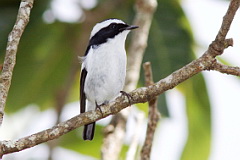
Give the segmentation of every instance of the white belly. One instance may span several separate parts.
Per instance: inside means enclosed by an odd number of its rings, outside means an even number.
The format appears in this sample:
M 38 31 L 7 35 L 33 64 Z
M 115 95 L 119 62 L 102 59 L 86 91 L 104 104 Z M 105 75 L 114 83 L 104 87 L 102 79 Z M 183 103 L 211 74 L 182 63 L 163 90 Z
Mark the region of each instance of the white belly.
M 87 59 L 84 60 L 87 69 L 88 74 L 87 75 L 85 83 L 85 88 L 84 90 L 88 100 L 95 103 L 96 101 L 98 105 L 100 105 L 109 101 L 115 98 L 123 88 L 125 82 L 126 70 L 126 55 L 124 47 L 116 48 L 111 48 L 107 46 L 101 45 L 99 48 L 95 49 L 90 49 L 88 56 L 87 54 Z

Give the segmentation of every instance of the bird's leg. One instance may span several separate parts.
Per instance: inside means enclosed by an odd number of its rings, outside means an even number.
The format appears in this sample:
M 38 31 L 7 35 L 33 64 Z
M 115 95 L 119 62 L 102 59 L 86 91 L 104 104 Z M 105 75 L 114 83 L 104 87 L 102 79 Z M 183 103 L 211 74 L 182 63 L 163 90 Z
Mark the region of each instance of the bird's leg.
M 101 114 L 103 118 L 103 113 L 101 109 L 101 106 L 104 104 L 98 105 L 96 101 L 95 100 L 96 109 L 100 109 L 98 110 L 102 113 Z
M 133 100 L 133 97 L 131 95 L 124 91 L 120 91 L 121 94 L 127 97 L 129 102 L 129 106 L 131 106 L 132 105 L 131 100 Z

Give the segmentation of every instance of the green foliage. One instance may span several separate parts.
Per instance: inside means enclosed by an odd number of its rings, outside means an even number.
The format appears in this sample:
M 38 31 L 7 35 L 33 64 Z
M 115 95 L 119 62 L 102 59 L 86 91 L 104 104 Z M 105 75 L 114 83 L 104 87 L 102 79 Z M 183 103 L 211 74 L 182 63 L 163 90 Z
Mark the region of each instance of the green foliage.
M 41 3 L 36 2 L 34 5 L 35 6 L 31 14 L 30 22 L 25 31 L 21 39 L 17 55 L 17 62 L 14 71 L 12 83 L 8 98 L 6 110 L 9 112 L 15 112 L 21 108 L 29 104 L 38 104 L 42 109 L 47 108 L 54 106 L 55 102 L 56 96 L 63 86 L 68 76 L 69 70 L 72 63 L 73 59 L 77 59 L 72 52 L 74 48 L 72 42 L 76 35 L 74 32 L 67 32 L 72 29 L 69 25 L 62 23 L 47 24 L 43 22 L 42 18 L 42 14 L 46 7 L 48 3 L 45 1 L 41 1 Z M 7 28 L 4 32 L 10 32 Z
M 4 2 L 0 2 L 0 16 L 1 14 L 0 23 L 0 57 L 0 63 L 3 63 L 4 53 L 5 55 L 5 50 L 7 42 L 7 38 L 6 38 L 13 27 L 14 23 L 15 22 L 18 8 L 16 5 L 18 3 L 11 3 L 7 1 L 2 1 Z M 3 15 L 5 16 L 2 16 Z
M 119 160 L 123 160 L 127 159 L 127 152 L 129 148 L 129 146 L 127 145 L 123 145 L 120 155 L 120 156 Z
M 80 136 L 82 133 L 82 129 L 75 130 L 67 134 L 62 137 L 61 138 L 59 142 L 61 147 L 63 147 L 67 149 L 73 150 L 80 153 L 84 155 L 90 155 L 93 157 L 100 159 L 100 153 L 103 137 L 103 132 L 102 134 L 103 127 L 99 125 L 96 125 L 95 132 L 94 140 L 92 141 L 83 141 L 81 136 L 80 138 Z
M 171 1 L 163 0 L 159 0 L 159 6 L 155 14 L 150 32 L 148 46 L 144 58 L 144 62 L 149 60 L 152 64 L 154 80 L 156 81 L 163 78 L 192 61 L 194 58 L 193 49 L 194 42 L 192 36 L 191 30 L 185 15 L 178 1 L 170 0 Z M 211 132 L 210 128 L 211 124 L 210 115 L 210 104 L 205 85 L 205 82 L 201 74 L 187 81 L 177 89 L 180 89 L 185 96 L 188 116 L 189 131 L 187 143 L 182 156 L 182 160 L 195 159 L 207 159 L 210 151 L 210 138 Z M 158 104 L 161 114 L 168 115 L 168 111 L 164 94 L 158 97 Z M 142 82 L 143 84 L 143 77 Z
M 180 85 L 181 90 L 182 90 L 186 100 L 188 120 L 188 131 L 189 129 L 188 139 L 186 144 L 185 149 L 182 155 L 182 159 L 185 160 L 199 160 L 208 159 L 209 153 L 210 153 L 211 131 L 211 118 L 210 103 L 208 97 L 206 86 L 202 75 L 197 75 Z
M 48 107 L 52 105 L 55 97 L 61 86 L 66 80 L 73 55 L 70 42 L 66 40 L 69 35 L 65 34 L 66 25 L 60 24 L 48 25 L 41 23 L 35 23 L 37 25 L 29 26 L 28 30 L 22 38 L 21 44 L 18 52 L 17 63 L 15 68 L 14 73 L 11 89 L 9 93 L 7 111 L 15 111 L 29 104 L 34 103 L 40 105 L 38 106 L 46 107 L 46 102 Z M 42 34 L 35 34 L 40 33 Z
M 170 0 L 172 1 L 160 0 L 153 20 L 152 25 L 149 36 L 148 46 L 146 52 L 144 56 L 143 62 L 149 61 L 152 63 L 153 73 L 153 77 L 155 81 L 165 77 L 174 71 L 182 67 L 188 63 L 192 60 L 194 56 L 192 48 L 193 44 L 193 41 L 190 28 L 187 21 L 184 13 L 178 1 Z M 162 114 L 168 116 L 168 112 L 166 104 L 165 96 L 164 94 L 159 97 L 158 102 L 159 109 Z M 143 75 L 141 80 L 143 84 Z

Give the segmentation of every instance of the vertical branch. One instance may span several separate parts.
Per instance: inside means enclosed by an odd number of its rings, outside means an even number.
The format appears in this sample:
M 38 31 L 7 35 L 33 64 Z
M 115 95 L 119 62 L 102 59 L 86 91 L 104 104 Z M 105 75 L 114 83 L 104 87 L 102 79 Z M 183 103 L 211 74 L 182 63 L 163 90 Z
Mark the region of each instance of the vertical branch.
M 139 140 L 141 136 L 141 131 L 145 117 L 145 115 L 143 111 L 140 111 L 134 116 L 135 122 L 134 134 L 131 137 L 129 148 L 127 153 L 126 160 L 135 160 L 139 152 L 138 153 Z
M 152 21 L 153 15 L 157 7 L 157 1 L 155 0 L 137 0 L 136 3 L 136 15 L 134 20 L 134 24 L 139 26 L 138 30 L 134 31 L 133 33 L 132 40 L 128 51 L 127 68 L 128 70 L 126 78 L 126 83 L 125 90 L 129 92 L 129 91 L 134 90 L 137 84 L 139 78 L 142 61 L 145 50 L 147 46 L 148 37 L 150 28 Z
M 222 23 L 217 35 L 216 36 L 215 40 L 209 45 L 208 51 L 210 51 L 212 57 L 215 57 L 222 54 L 225 48 L 229 47 L 227 46 L 232 46 L 233 42 L 233 40 L 231 39 L 226 39 L 227 34 L 229 30 L 234 17 L 240 5 L 240 0 L 231 0 L 229 7 L 225 15 L 224 15 Z
M 230 17 L 234 17 L 234 16 L 240 5 L 240 0 L 231 0 L 230 5 L 229 3 L 229 8 L 226 13 L 224 17 L 223 18 L 222 24 L 218 33 L 215 39 L 215 41 L 224 41 L 229 30 L 232 22 L 233 20 L 233 18 L 228 18 Z
M 127 53 L 128 53 L 127 69 L 128 71 L 126 77 L 126 81 L 124 90 L 128 92 L 132 90 L 136 87 L 139 77 L 141 64 L 142 64 L 142 60 L 145 50 L 147 46 L 148 35 L 150 28 L 154 12 L 157 7 L 157 0 L 136 0 L 136 15 L 134 19 L 134 24 L 139 26 L 138 30 L 134 31 L 133 34 L 131 43 Z M 125 135 L 127 118 L 129 114 L 129 109 L 124 109 L 121 113 L 114 116 L 110 124 L 106 128 L 104 135 L 104 142 L 102 146 L 102 159 L 104 160 L 109 159 L 109 155 L 111 155 L 111 160 L 115 160 L 118 159 L 119 154 L 121 150 L 123 139 Z M 108 128 L 111 128 L 110 132 Z
M 8 94 L 8 93 L 11 83 L 13 71 L 16 61 L 16 56 L 19 43 L 20 39 L 25 28 L 29 21 L 30 14 L 31 8 L 32 10 L 34 0 L 22 0 L 20 4 L 19 10 L 18 12 L 17 19 L 13 28 L 8 37 L 8 39 L 5 58 L 2 71 L 0 77 L 0 124 L 1 126 L 3 120 L 4 110 Z
M 153 99 L 149 101 L 149 113 L 147 130 L 146 135 L 145 141 L 141 151 L 141 160 L 150 160 L 150 156 L 153 140 L 155 131 L 157 126 L 157 122 L 158 122 L 160 118 L 160 114 L 157 108 L 157 97 L 154 97 Z M 145 74 L 145 82 L 146 87 L 151 85 L 155 83 L 153 81 L 152 74 L 151 63 L 149 62 L 145 62 L 143 66 Z

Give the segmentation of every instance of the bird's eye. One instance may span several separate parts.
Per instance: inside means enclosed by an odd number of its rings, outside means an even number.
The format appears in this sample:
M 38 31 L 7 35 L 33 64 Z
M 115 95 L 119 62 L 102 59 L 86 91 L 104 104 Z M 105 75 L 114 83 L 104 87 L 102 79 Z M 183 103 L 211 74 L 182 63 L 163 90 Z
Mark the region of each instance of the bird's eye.
M 116 24 L 112 24 L 110 25 L 111 29 L 115 29 L 116 28 Z

